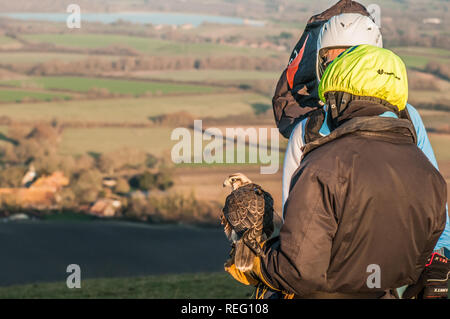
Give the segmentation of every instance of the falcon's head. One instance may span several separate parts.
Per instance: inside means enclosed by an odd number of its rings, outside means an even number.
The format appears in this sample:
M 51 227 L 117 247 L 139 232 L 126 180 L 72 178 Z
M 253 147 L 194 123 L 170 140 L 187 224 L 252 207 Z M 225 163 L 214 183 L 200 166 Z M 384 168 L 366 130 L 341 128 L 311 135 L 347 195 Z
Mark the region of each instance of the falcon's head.
M 252 183 L 252 181 L 242 173 L 235 173 L 226 178 L 223 184 L 223 187 L 229 186 L 231 187 L 233 191 L 237 189 L 242 186 Z

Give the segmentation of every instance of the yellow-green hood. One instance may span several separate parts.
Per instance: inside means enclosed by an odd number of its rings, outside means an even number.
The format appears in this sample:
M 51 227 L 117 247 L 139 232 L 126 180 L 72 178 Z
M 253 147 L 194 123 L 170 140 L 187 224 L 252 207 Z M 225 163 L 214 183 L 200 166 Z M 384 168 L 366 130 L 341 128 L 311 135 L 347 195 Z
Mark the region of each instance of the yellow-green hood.
M 399 111 L 405 109 L 408 97 L 408 84 L 406 68 L 402 60 L 395 54 L 389 50 L 369 45 L 360 45 L 348 49 L 337 58 L 328 66 L 323 75 L 319 87 L 319 98 L 326 104 L 325 93 L 330 92 L 344 92 L 360 96 L 368 96 L 382 99 L 398 108 Z

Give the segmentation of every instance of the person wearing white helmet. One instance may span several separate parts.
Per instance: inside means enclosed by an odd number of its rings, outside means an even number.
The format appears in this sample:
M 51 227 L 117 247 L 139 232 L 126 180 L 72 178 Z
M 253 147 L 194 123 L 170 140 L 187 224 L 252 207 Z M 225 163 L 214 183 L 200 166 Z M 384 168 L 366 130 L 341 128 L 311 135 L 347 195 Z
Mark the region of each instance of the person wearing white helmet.
M 323 25 L 318 38 L 317 45 L 316 73 L 319 81 L 326 67 L 341 53 L 350 47 L 357 45 L 362 45 L 366 44 L 383 48 L 382 36 L 379 27 L 372 21 L 370 17 L 365 16 L 355 13 L 346 13 L 331 18 L 328 22 Z
M 383 47 L 382 36 L 379 27 L 374 23 L 370 17 L 354 13 L 345 13 L 333 17 L 322 26 L 317 42 L 316 74 L 318 78 L 319 82 L 325 70 L 330 63 L 343 52 L 352 47 L 365 44 L 371 45 L 379 47 Z M 302 148 L 308 141 L 308 122 L 311 118 L 305 118 L 297 124 L 290 135 L 284 161 L 282 187 L 282 198 L 283 218 L 284 216 L 284 207 L 289 194 L 292 176 L 299 166 L 303 155 Z M 412 122 L 417 135 L 417 145 L 423 152 L 434 166 L 438 170 L 438 165 L 423 122 L 419 114 L 415 108 L 407 103 L 405 110 L 406 115 Z M 440 238 L 434 250 L 444 256 L 449 257 L 448 252 L 450 248 L 450 225 L 448 215 L 445 229 Z M 323 109 L 325 118 L 321 126 L 319 124 L 316 136 L 325 136 L 330 134 L 330 129 L 327 119 L 327 106 L 324 104 Z M 387 112 L 380 115 L 387 117 L 398 117 L 393 112 Z
M 317 42 L 316 74 L 319 81 L 325 69 L 336 57 L 347 49 L 356 45 L 367 44 L 382 47 L 382 36 L 379 28 L 369 17 L 354 13 L 346 13 L 332 17 L 327 23 L 322 26 Z M 283 181 L 282 206 L 284 212 L 284 205 L 288 196 L 290 183 L 292 175 L 300 164 L 302 153 L 301 149 L 305 143 L 304 133 L 305 134 L 304 128 L 307 118 L 297 124 L 290 136 L 288 145 L 285 156 L 283 172 Z M 318 132 L 322 135 L 329 135 L 329 128 L 325 126 Z

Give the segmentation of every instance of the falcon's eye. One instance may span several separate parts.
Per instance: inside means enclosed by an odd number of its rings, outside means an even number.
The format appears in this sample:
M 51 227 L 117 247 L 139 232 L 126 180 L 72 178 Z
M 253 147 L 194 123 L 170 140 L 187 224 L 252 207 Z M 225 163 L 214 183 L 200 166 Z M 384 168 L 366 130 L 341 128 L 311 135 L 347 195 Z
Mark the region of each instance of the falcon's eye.
M 237 180 L 234 178 L 232 178 L 231 181 L 234 182 Z

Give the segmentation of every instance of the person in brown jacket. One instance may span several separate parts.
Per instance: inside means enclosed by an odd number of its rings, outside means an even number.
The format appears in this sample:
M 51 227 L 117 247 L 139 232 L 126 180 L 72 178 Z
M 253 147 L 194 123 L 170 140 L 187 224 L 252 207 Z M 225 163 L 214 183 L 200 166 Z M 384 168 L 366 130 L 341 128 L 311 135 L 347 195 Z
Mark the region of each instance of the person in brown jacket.
M 368 45 L 349 48 L 327 67 L 320 83 L 319 96 L 326 105 L 331 133 L 304 146 L 301 164 L 293 175 L 284 214 L 284 221 L 279 236 L 264 243 L 264 255 L 256 257 L 252 271 L 241 273 L 230 264 L 225 268 L 233 277 L 243 283 L 255 285 L 261 283 L 273 290 L 299 298 L 395 298 L 394 289 L 417 282 L 445 226 L 447 193 L 445 180 L 417 146 L 415 130 L 410 121 L 399 118 L 399 112 L 405 107 L 408 93 L 406 69 L 400 58 L 388 50 Z

